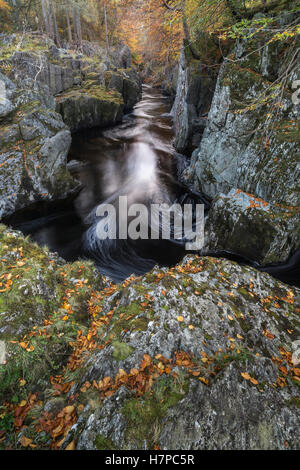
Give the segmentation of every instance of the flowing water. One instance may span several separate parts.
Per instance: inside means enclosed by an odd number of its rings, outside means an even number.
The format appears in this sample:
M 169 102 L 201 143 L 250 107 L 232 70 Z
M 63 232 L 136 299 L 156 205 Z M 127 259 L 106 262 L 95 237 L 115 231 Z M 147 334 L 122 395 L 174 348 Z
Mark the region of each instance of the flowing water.
M 73 142 L 70 154 L 70 170 L 74 177 L 81 182 L 82 188 L 80 192 L 73 200 L 48 205 L 42 204 L 34 206 L 31 210 L 22 211 L 6 222 L 26 234 L 30 234 L 40 245 L 46 245 L 53 251 L 57 252 L 69 262 L 83 257 L 93 259 L 101 273 L 106 275 L 116 282 L 122 281 L 133 274 L 140 275 L 150 271 L 157 263 L 161 266 L 170 266 L 179 262 L 186 253 L 183 242 L 160 240 L 100 240 L 96 233 L 97 222 L 96 209 L 100 204 L 111 203 L 118 209 L 119 196 L 127 196 L 128 204 L 141 203 L 149 207 L 153 203 L 166 203 L 170 206 L 173 202 L 198 204 L 205 203 L 207 211 L 210 207 L 202 196 L 192 192 L 177 182 L 176 174 L 178 161 L 172 144 L 174 138 L 168 102 L 159 91 L 144 84 L 142 100 L 136 105 L 133 113 L 124 117 L 122 124 L 106 130 L 94 129 L 73 136 Z M 211 255 L 228 258 L 241 263 L 251 265 L 284 281 L 299 285 L 300 271 L 299 267 L 300 249 L 286 264 L 261 268 L 250 260 L 246 260 L 237 255 L 227 252 L 211 253 Z
M 15 215 L 10 224 L 28 234 L 41 245 L 46 245 L 67 260 L 74 260 L 84 256 L 95 261 L 100 272 L 108 276 L 115 281 L 121 281 L 133 274 L 143 274 L 151 270 L 154 265 L 168 266 L 178 263 L 185 254 L 184 245 L 175 241 L 153 240 L 99 240 L 96 234 L 96 209 L 100 204 L 109 203 L 117 207 L 119 196 L 127 196 L 129 206 L 134 203 L 141 203 L 148 206 L 152 203 L 166 203 L 170 205 L 174 202 L 181 202 L 188 195 L 192 203 L 203 202 L 176 181 L 177 163 L 173 146 L 172 118 L 169 113 L 168 101 L 154 88 L 144 85 L 142 99 L 136 106 L 133 113 L 124 117 L 122 124 L 106 130 L 94 129 L 74 135 L 69 158 L 71 174 L 81 182 L 82 189 L 73 201 L 61 204 L 57 203 L 54 207 L 42 205 L 36 206 L 26 214 Z

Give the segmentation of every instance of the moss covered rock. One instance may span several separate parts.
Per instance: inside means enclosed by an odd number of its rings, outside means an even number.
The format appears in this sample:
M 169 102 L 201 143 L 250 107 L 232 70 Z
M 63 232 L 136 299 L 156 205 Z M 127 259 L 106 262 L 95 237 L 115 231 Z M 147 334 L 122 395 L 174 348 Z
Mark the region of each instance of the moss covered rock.
M 119 449 L 270 449 L 299 448 L 299 374 L 296 349 L 300 326 L 298 309 L 300 291 L 273 280 L 270 276 L 228 261 L 205 258 L 186 258 L 182 264 L 172 269 L 154 270 L 142 278 L 131 278 L 122 285 L 111 286 L 98 277 L 91 266 L 83 263 L 65 264 L 19 235 L 1 227 L 2 288 L 5 292 L 1 306 L 0 327 L 8 346 L 7 364 L 1 367 L 1 424 L 9 429 L 1 445 L 21 448 L 24 434 L 36 448 Z M 19 296 L 29 312 L 21 310 Z
M 300 243 L 300 208 L 298 207 L 270 204 L 263 200 L 240 190 L 233 189 L 228 195 L 221 194 L 214 199 L 206 223 L 206 237 L 204 251 L 229 250 L 235 252 L 262 265 L 278 262 L 285 262 L 289 257 L 291 252 L 296 252 Z
M 116 124 L 122 120 L 123 112 L 123 100 L 121 95 L 115 91 L 106 91 L 106 88 L 101 85 L 90 84 L 86 83 L 84 88 L 74 88 L 63 94 L 57 98 L 57 110 L 62 116 L 63 120 L 73 132 L 94 127 L 105 127 Z
M 9 113 L 0 119 L 0 192 L 1 196 L 0 209 L 0 218 L 8 216 L 17 210 L 25 207 L 37 201 L 43 200 L 47 201 L 65 197 L 78 189 L 79 185 L 67 171 L 67 157 L 71 143 L 71 133 L 62 120 L 60 115 L 55 112 L 51 103 L 51 96 L 39 88 L 27 88 L 21 89 L 7 78 L 1 82 L 6 86 L 12 106 Z
M 88 327 L 89 319 L 89 303 L 93 291 L 102 289 L 106 285 L 92 264 L 87 262 L 79 262 L 72 264 L 67 264 L 57 256 L 38 246 L 18 232 L 12 231 L 1 225 L 0 234 L 0 341 L 5 341 L 7 347 L 6 366 L 0 366 L 0 388 L 1 402 L 7 399 L 11 400 L 15 393 L 24 393 L 18 385 L 19 380 L 24 380 L 31 391 L 40 386 L 39 390 L 43 391 L 51 374 L 60 371 L 71 352 L 70 341 L 75 340 L 78 334 L 78 329 L 83 331 Z
M 296 289 L 291 289 L 252 269 L 242 268 L 234 263 L 221 260 L 191 258 L 173 270 L 155 270 L 141 279 L 133 280 L 107 301 L 105 312 L 111 312 L 109 324 L 101 329 L 105 346 L 102 350 L 91 353 L 84 361 L 70 392 L 85 406 L 74 429 L 70 431 L 63 447 L 75 441 L 77 449 L 117 448 L 124 449 L 219 449 L 284 449 L 288 443 L 289 448 L 299 448 L 300 437 L 297 425 L 300 413 L 296 403 L 299 396 L 299 370 L 293 362 L 293 343 L 299 335 L 299 316 L 296 308 L 300 292 Z M 122 343 L 125 354 L 116 354 Z
M 71 132 L 93 127 L 105 127 L 121 122 L 124 110 L 129 111 L 140 98 L 141 86 L 138 74 L 131 68 L 118 70 L 112 61 L 101 60 L 99 48 L 83 44 L 88 55 L 57 48 L 52 41 L 29 34 L 22 35 L 2 36 L 0 40 L 0 161 L 0 219 L 10 215 L 16 211 L 39 201 L 50 201 L 67 197 L 79 189 L 79 183 L 74 180 L 67 170 L 67 158 L 71 142 Z M 115 74 L 122 77 L 122 89 L 118 93 L 116 83 L 105 84 L 104 72 L 112 74 L 109 69 L 116 70 Z

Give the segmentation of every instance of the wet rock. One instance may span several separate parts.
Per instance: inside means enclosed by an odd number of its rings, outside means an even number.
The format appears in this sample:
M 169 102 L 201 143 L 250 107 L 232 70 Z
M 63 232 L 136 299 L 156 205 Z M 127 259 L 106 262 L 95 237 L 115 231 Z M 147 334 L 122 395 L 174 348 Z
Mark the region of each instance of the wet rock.
M 273 98 L 273 106 L 278 107 L 277 111 L 270 111 L 272 104 L 265 101 L 271 82 L 277 79 L 282 73 L 287 54 L 284 43 L 263 45 L 259 42 L 239 41 L 232 56 L 222 65 L 207 124 L 202 140 L 198 148 L 193 152 L 190 165 L 184 172 L 184 180 L 211 199 L 216 198 L 209 220 L 207 237 L 211 247 L 220 247 L 245 255 L 247 245 L 252 247 L 250 251 L 255 254 L 255 259 L 264 262 L 268 260 L 275 262 L 288 258 L 299 245 L 299 185 L 300 177 L 299 154 L 299 133 L 296 128 L 299 117 L 299 106 L 294 105 L 292 98 L 292 81 L 288 83 L 280 106 L 275 105 L 276 98 Z M 252 210 L 244 210 L 239 203 L 239 197 L 231 197 L 236 188 L 266 202 L 273 212 L 268 214 L 260 209 Z M 258 244 L 256 252 L 249 233 Z M 228 223 L 228 233 L 220 226 Z M 238 63 L 233 63 L 231 57 L 238 59 Z M 265 240 L 259 240 L 259 233 Z M 298 75 L 296 70 L 293 79 Z M 263 236 L 264 226 L 266 230 Z
M 184 44 L 181 53 L 179 64 L 176 96 L 172 112 L 174 119 L 175 141 L 174 145 L 178 152 L 190 154 L 196 148 L 200 141 L 208 120 L 203 117 L 207 114 L 211 104 L 217 80 L 217 75 L 208 68 L 203 65 L 201 60 L 195 60 L 191 55 L 189 47 Z M 205 49 L 202 41 L 198 44 L 199 50 L 207 53 L 207 49 L 215 53 L 215 58 L 218 54 L 217 47 L 211 38 L 206 38 Z
M 14 212 L 40 200 L 52 200 L 65 197 L 77 189 L 79 184 L 69 175 L 66 167 L 67 157 L 71 143 L 71 135 L 69 130 L 62 121 L 60 115 L 45 107 L 43 103 L 44 97 L 39 100 L 39 95 L 36 91 L 32 97 L 30 91 L 29 98 L 34 98 L 33 102 L 27 99 L 25 93 L 21 102 L 16 98 L 15 106 L 18 111 L 0 127 L 1 140 L 0 145 L 0 191 L 1 195 L 0 208 L 0 218 L 9 216 Z
M 64 123 L 66 123 L 72 132 L 94 127 L 105 127 L 116 124 L 122 120 L 123 112 L 124 107 L 122 97 L 119 93 L 115 92 L 110 93 L 101 85 L 93 85 L 86 88 L 74 89 L 60 96 L 57 100 L 57 110 L 62 116 Z
M 292 253 L 296 251 L 300 243 L 300 223 L 299 208 L 287 208 L 265 202 L 261 199 L 238 190 L 233 190 L 227 195 L 219 195 L 214 200 L 206 222 L 206 245 L 202 252 L 226 250 L 235 252 L 262 265 L 277 262 L 287 261 Z

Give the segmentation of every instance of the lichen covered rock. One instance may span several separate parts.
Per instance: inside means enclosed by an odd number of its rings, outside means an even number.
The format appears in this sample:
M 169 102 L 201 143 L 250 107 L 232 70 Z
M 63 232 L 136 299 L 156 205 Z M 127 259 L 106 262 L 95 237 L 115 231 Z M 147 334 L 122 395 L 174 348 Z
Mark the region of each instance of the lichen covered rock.
M 17 210 L 25 207 L 37 201 L 48 201 L 65 197 L 78 189 L 79 185 L 68 172 L 66 167 L 68 154 L 71 143 L 71 134 L 68 128 L 63 122 L 61 116 L 53 110 L 54 101 L 50 107 L 51 100 L 46 91 L 38 86 L 21 90 L 6 78 L 4 82 L 8 87 L 10 99 L 12 106 L 7 114 L 0 119 L 0 218 L 8 216 Z
M 216 67 L 220 58 L 220 52 L 216 43 L 212 37 L 204 35 L 203 37 L 198 39 L 194 46 L 199 52 L 199 59 L 195 59 L 192 55 L 188 45 L 184 42 L 181 53 L 178 70 L 177 88 L 175 100 L 172 112 L 174 119 L 175 140 L 174 145 L 176 149 L 179 153 L 184 153 L 191 154 L 194 149 L 198 147 L 205 128 L 207 124 L 207 115 L 210 108 L 213 97 L 217 79 Z M 213 68 L 208 67 L 210 64 L 214 64 Z M 205 62 L 208 66 L 203 65 Z
M 108 327 L 102 330 L 105 334 L 103 341 L 111 341 L 102 351 L 93 353 L 84 362 L 81 375 L 69 394 L 80 393 L 79 398 L 86 405 L 76 425 L 70 433 L 65 444 L 75 439 L 78 449 L 104 449 L 108 442 L 116 449 L 141 449 L 158 447 L 162 449 L 257 449 L 285 448 L 287 443 L 292 448 L 299 448 L 299 437 L 296 424 L 299 418 L 299 410 L 296 404 L 299 398 L 299 382 L 291 362 L 292 340 L 296 339 L 299 326 L 296 305 L 299 291 L 290 289 L 253 270 L 225 261 L 191 259 L 171 271 L 156 271 L 132 283 L 109 302 L 105 311 L 112 309 L 113 315 Z M 93 393 L 104 400 L 102 406 L 88 396 Z M 83 386 L 87 383 L 92 384 L 90 389 Z
M 220 195 L 225 195 L 227 201 L 224 214 L 219 218 L 212 213 L 208 227 L 211 232 L 207 234 L 214 248 L 225 248 L 244 254 L 245 250 L 240 251 L 240 243 L 247 245 L 251 234 L 263 232 L 263 224 L 267 230 L 262 253 L 259 248 L 256 258 L 263 260 L 271 258 L 274 262 L 281 261 L 284 256 L 288 257 L 299 245 L 299 214 L 300 198 L 299 133 L 298 129 L 299 107 L 292 99 L 292 83 L 299 78 L 296 69 L 287 82 L 284 89 L 279 89 L 276 80 L 281 76 L 288 58 L 289 51 L 288 42 L 274 42 L 266 45 L 266 40 L 263 35 L 261 39 L 250 41 L 238 41 L 234 51 L 224 62 L 221 68 L 206 128 L 199 148 L 194 151 L 190 165 L 184 172 L 184 179 L 211 199 L 217 198 L 217 205 L 213 205 L 220 215 L 221 206 Z M 228 207 L 227 202 L 234 202 L 229 193 L 238 189 L 262 200 L 274 208 L 277 215 L 265 217 L 267 212 L 244 210 L 241 205 L 236 213 L 236 203 Z M 221 226 L 224 222 L 229 223 L 230 227 L 224 239 L 224 231 Z M 292 214 L 293 222 L 289 223 L 287 214 Z
M 105 127 L 113 125 L 121 121 L 124 107 L 122 97 L 118 92 L 114 91 L 107 92 L 104 86 L 92 84 L 87 84 L 82 88 L 77 88 L 69 90 L 57 98 L 57 112 L 61 114 L 63 120 L 68 126 L 72 132 L 94 127 Z
M 1 227 L 2 288 L 7 292 L 1 305 L 0 330 L 8 345 L 7 366 L 0 366 L 2 407 L 0 420 L 6 423 L 12 416 L 14 423 L 1 445 L 23 447 L 25 435 L 36 448 L 117 449 L 272 449 L 299 449 L 299 370 L 294 349 L 299 335 L 299 290 L 290 288 L 274 280 L 270 276 L 228 261 L 205 258 L 186 258 L 182 264 L 172 269 L 154 270 L 142 278 L 131 278 L 122 285 L 112 286 L 99 277 L 95 277 L 91 266 L 83 263 L 67 264 L 33 245 L 18 234 Z M 20 295 L 31 313 L 22 317 L 18 299 Z M 15 404 L 10 399 L 15 393 Z
M 124 112 L 130 111 L 141 96 L 141 83 L 138 75 L 133 68 L 117 70 L 114 57 L 106 61 L 104 51 L 101 59 L 99 46 L 83 44 L 87 55 L 57 48 L 52 41 L 27 34 L 23 36 L 2 36 L 0 40 L 0 158 L 0 219 L 9 216 L 15 211 L 40 201 L 49 201 L 65 198 L 79 189 L 79 183 L 72 178 L 67 169 L 67 158 L 71 143 L 71 132 L 94 127 L 106 127 L 120 122 Z M 122 88 L 119 93 L 117 83 L 105 83 L 105 74 L 111 70 L 122 78 Z M 129 66 L 128 50 L 123 51 L 125 66 Z
M 278 262 L 284 262 L 289 258 L 291 253 L 296 252 L 300 243 L 300 207 L 274 205 L 238 189 L 234 189 L 226 195 L 222 194 L 214 198 L 206 223 L 206 229 L 205 246 L 202 251 L 229 250 L 235 252 L 262 265 Z

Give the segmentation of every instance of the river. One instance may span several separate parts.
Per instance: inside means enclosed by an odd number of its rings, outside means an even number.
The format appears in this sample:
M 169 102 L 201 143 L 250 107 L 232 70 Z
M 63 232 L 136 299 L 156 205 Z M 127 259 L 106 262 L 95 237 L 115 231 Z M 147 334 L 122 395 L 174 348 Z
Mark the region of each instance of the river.
M 174 134 L 168 101 L 159 90 L 143 84 L 143 96 L 130 115 L 125 116 L 121 124 L 109 129 L 92 129 L 74 135 L 69 158 L 69 167 L 72 174 L 81 184 L 82 190 L 71 200 L 49 204 L 38 204 L 30 209 L 16 214 L 6 222 L 31 237 L 40 245 L 45 245 L 68 261 L 84 258 L 92 259 L 96 264 L 100 272 L 116 282 L 122 281 L 133 274 L 141 275 L 149 271 L 157 264 L 161 266 L 171 266 L 178 263 L 187 254 L 184 243 L 173 240 L 98 240 L 96 229 L 97 225 L 96 208 L 106 203 L 113 204 L 117 209 L 119 196 L 127 196 L 129 205 L 140 203 L 147 205 L 166 203 L 170 205 L 176 202 L 182 205 L 187 202 L 194 204 L 206 203 L 206 212 L 209 208 L 202 196 L 190 191 L 177 181 L 177 172 L 178 158 L 173 147 Z M 283 281 L 300 286 L 300 250 L 286 263 L 262 268 L 256 264 L 237 255 L 226 252 L 210 253 L 210 255 L 228 258 L 269 273 Z

